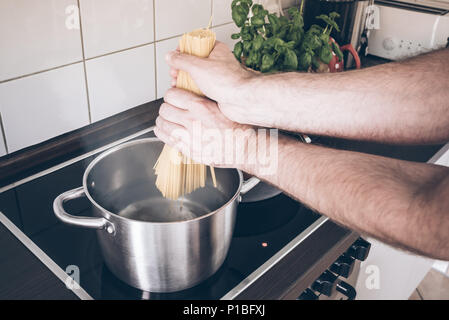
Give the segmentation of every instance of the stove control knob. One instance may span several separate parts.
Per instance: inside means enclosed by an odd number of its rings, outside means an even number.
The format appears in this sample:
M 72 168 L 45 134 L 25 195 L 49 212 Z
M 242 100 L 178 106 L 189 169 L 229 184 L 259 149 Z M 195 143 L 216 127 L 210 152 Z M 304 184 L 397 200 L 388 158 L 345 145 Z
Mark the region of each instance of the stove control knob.
M 355 241 L 347 251 L 346 254 L 347 255 L 353 258 L 361 261 L 365 261 L 369 253 L 371 245 L 370 243 L 361 238 L 360 238 Z
M 391 38 L 392 37 L 388 37 L 384 39 L 382 43 L 383 48 L 388 51 L 392 51 L 396 47 L 396 43 L 395 39 Z
M 318 300 L 318 295 L 310 289 L 308 287 L 298 298 L 297 300 Z
M 334 291 L 336 284 L 337 276 L 331 272 L 327 270 L 312 284 L 311 288 L 315 291 L 327 296 L 331 296 Z
M 352 286 L 347 283 L 343 281 L 339 281 L 336 286 L 336 290 L 346 296 L 348 300 L 354 300 L 356 296 L 356 290 Z
M 331 265 L 330 270 L 331 271 L 339 276 L 343 277 L 348 278 L 352 272 L 355 264 L 355 260 L 351 257 L 346 255 L 343 255 L 339 257 L 337 261 L 336 261 Z

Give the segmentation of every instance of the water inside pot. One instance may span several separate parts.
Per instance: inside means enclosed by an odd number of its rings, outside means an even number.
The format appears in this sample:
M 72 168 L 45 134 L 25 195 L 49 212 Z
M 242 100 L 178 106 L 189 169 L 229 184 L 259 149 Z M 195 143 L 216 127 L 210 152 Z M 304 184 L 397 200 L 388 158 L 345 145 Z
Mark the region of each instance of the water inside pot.
M 237 169 L 230 169 L 216 168 L 217 188 L 214 187 L 210 174 L 207 178 L 205 186 L 177 200 L 164 199 L 155 184 L 156 178 L 153 167 L 163 147 L 163 143 L 152 139 L 143 139 L 134 141 L 109 151 L 96 159 L 87 172 L 85 184 L 92 199 L 101 207 L 114 214 L 134 220 L 152 222 L 169 222 L 190 220 L 204 215 L 219 209 L 235 196 L 239 189 L 240 179 Z
M 219 208 L 221 204 L 225 203 L 227 197 L 217 189 L 208 186 L 184 197 L 177 200 L 171 200 L 161 197 L 155 197 L 147 198 L 148 194 L 145 192 L 146 188 L 142 185 L 123 188 L 109 195 L 101 196 L 99 193 L 96 200 L 103 205 L 105 209 L 122 217 L 134 220 L 150 222 L 167 222 L 184 221 L 194 219 L 209 213 Z M 204 193 L 207 193 L 207 199 L 199 202 L 199 197 L 205 198 Z

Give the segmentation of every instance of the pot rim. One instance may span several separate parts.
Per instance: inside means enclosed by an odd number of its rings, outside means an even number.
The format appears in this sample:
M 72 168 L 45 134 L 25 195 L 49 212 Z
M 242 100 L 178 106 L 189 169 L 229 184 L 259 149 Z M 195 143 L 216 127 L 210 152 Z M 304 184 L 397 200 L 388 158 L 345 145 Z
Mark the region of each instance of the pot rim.
M 87 185 L 87 177 L 94 166 L 103 159 L 113 153 L 130 146 L 151 142 L 162 142 L 159 138 L 155 137 L 150 138 L 145 138 L 129 141 L 114 147 L 102 153 L 93 160 L 86 168 L 83 175 L 83 187 L 85 195 L 94 206 L 102 213 L 103 217 L 107 219 L 104 215 L 104 212 L 120 220 L 128 222 L 135 222 L 156 225 L 164 225 L 195 222 L 204 219 L 217 213 L 234 201 L 239 196 L 243 183 L 243 175 L 241 170 L 229 168 L 232 170 L 236 170 L 239 177 L 239 185 L 234 195 L 224 204 L 217 209 L 206 214 L 192 219 L 179 221 L 157 222 L 145 221 L 132 219 L 123 217 L 104 208 L 96 202 L 90 194 Z

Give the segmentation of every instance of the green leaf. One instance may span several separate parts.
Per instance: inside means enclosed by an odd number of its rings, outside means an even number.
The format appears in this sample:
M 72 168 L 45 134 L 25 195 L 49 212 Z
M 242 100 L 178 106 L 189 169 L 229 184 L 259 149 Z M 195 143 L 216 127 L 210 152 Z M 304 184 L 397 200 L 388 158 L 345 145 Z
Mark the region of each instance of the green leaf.
M 330 24 L 331 20 L 332 19 L 328 18 L 330 17 L 324 14 L 322 14 L 320 15 L 315 17 L 316 19 L 324 21 L 326 24 Z
M 312 60 L 312 56 L 310 53 L 306 52 L 302 54 L 299 59 L 299 66 L 302 68 L 300 69 L 306 70 L 310 67 Z
M 274 14 L 268 14 L 268 19 L 270 24 L 272 28 L 272 32 L 275 34 L 277 33 L 279 29 L 281 24 L 279 18 Z
M 258 27 L 263 26 L 265 22 L 264 17 L 260 16 L 253 16 L 251 19 L 251 24 L 254 26 Z
M 269 54 L 265 54 L 262 58 L 261 68 L 261 72 L 269 72 L 273 68 L 275 61 L 274 56 Z
M 303 37 L 303 30 L 301 29 L 292 28 L 288 34 L 286 40 L 295 42 L 295 46 L 299 44 L 301 41 Z
M 241 37 L 240 33 L 235 33 L 231 35 L 231 39 L 236 40 L 240 38 Z
M 332 20 L 336 20 L 335 19 L 340 17 L 340 14 L 336 12 L 331 12 L 329 15 L 329 16 Z
M 320 64 L 316 56 L 312 56 L 312 67 L 316 70 L 320 68 Z
M 332 42 L 332 49 L 333 51 L 336 55 L 341 62 L 343 59 L 343 54 L 341 50 L 338 45 L 334 42 Z
M 324 29 L 320 26 L 315 24 L 311 26 L 307 32 L 308 33 L 312 34 L 319 35 L 323 32 Z
M 326 45 L 321 48 L 319 55 L 320 60 L 326 64 L 329 64 L 333 56 L 332 53 L 332 51 L 329 45 L 326 46 Z
M 244 53 L 248 53 L 251 49 L 252 43 L 251 41 L 243 41 L 243 47 Z
M 286 24 L 283 25 L 282 24 L 277 35 L 277 37 L 282 38 L 286 37 L 286 34 L 287 36 L 289 29 L 290 31 L 290 25 Z
M 290 49 L 287 48 L 285 52 L 284 60 L 284 64 L 283 65 L 286 70 L 296 70 L 298 67 L 298 60 L 296 55 L 294 51 Z
M 260 69 L 261 64 L 262 56 L 261 52 L 255 52 L 254 61 L 254 66 L 258 69 Z
M 287 11 L 289 15 L 293 16 L 297 14 L 299 14 L 299 9 L 296 7 L 292 7 L 287 10 Z
M 265 38 L 268 39 L 274 36 L 272 28 L 273 27 L 269 24 L 267 24 L 263 27 L 265 32 L 264 35 Z
M 242 40 L 246 41 L 250 41 L 253 40 L 253 35 L 250 33 L 246 33 L 242 34 Z
M 299 9 L 298 9 L 295 7 L 291 8 L 288 11 L 292 18 L 292 23 L 295 28 L 303 28 L 304 24 L 303 16 L 300 14 Z
M 285 46 L 286 46 L 285 42 L 281 39 L 279 38 L 275 38 L 273 42 L 274 49 L 278 52 L 280 53 L 284 52 Z
M 324 33 L 319 36 L 319 37 L 323 44 L 328 44 L 330 39 L 329 40 L 329 35 L 326 33 Z
M 338 31 L 340 31 L 338 24 L 331 18 L 329 16 L 322 14 L 316 17 L 316 18 L 320 20 L 323 20 L 328 26 L 329 27 L 335 28 Z M 329 31 L 330 33 L 330 30 Z
M 279 19 L 281 26 L 284 25 L 288 24 L 289 22 L 288 18 L 284 16 L 281 16 Z
M 254 4 L 252 7 L 252 11 L 253 15 L 257 15 L 262 14 L 264 9 L 262 5 L 258 4 Z
M 319 37 L 315 34 L 312 34 L 308 32 L 305 36 L 302 45 L 303 49 L 307 49 L 314 50 L 320 47 L 322 44 Z
M 248 67 L 252 67 L 257 66 L 258 62 L 258 60 L 260 57 L 260 53 L 256 51 L 252 50 L 251 50 L 246 60 L 246 64 Z
M 332 28 L 333 28 L 339 32 L 340 30 L 339 26 L 338 25 L 335 21 L 332 20 L 331 24 L 330 24 Z
M 242 27 L 247 19 L 248 13 L 244 8 L 242 5 L 236 5 L 232 10 L 232 18 L 235 23 L 238 27 Z
M 236 43 L 234 47 L 234 51 L 233 52 L 235 57 L 240 61 L 241 61 L 241 58 L 243 50 L 243 44 L 240 40 L 240 42 Z
M 253 50 L 258 51 L 262 48 L 264 41 L 263 37 L 259 34 L 257 35 L 256 35 L 252 43 L 252 46 Z

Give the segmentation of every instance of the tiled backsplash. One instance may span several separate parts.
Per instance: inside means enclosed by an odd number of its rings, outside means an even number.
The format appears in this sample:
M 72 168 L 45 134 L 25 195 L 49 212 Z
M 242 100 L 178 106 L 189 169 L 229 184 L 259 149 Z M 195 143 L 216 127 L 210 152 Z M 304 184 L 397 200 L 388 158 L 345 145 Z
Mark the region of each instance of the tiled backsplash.
M 217 34 L 217 39 L 226 43 L 231 47 L 234 42 L 229 36 L 237 30 L 232 22 L 230 6 L 233 0 L 10 0 L 0 0 L 0 156 L 10 153 L 78 128 L 163 96 L 170 84 L 168 68 L 164 60 L 165 53 L 176 48 L 179 37 L 183 32 L 206 26 L 212 13 L 213 17 L 213 28 Z M 286 8 L 297 4 L 297 0 L 282 0 L 282 6 Z

